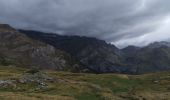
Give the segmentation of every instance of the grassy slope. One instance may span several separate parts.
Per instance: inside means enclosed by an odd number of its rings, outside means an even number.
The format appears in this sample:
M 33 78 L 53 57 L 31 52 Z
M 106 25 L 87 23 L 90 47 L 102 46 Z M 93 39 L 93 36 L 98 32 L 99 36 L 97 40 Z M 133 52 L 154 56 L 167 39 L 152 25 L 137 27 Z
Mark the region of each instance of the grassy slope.
M 145 75 L 133 76 L 129 75 L 113 74 L 77 74 L 65 72 L 45 71 L 49 76 L 56 78 L 59 81 L 52 83 L 48 83 L 49 87 L 47 89 L 43 90 L 36 90 L 34 84 L 17 84 L 18 89 L 6 89 L 0 88 L 0 100 L 54 100 L 170 100 L 170 73 L 166 72 L 162 73 L 149 74 Z M 0 69 L 0 80 L 5 79 L 17 79 L 21 77 L 27 70 L 28 69 L 17 68 L 8 66 L 8 67 L 1 66 Z

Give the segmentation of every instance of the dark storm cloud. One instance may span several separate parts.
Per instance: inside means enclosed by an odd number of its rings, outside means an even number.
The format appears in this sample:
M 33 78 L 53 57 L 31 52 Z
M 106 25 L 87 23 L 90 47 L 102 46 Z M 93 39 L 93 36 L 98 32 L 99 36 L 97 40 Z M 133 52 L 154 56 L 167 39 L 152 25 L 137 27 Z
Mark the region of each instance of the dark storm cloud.
M 62 34 L 71 35 L 79 35 L 96 37 L 116 44 L 116 45 L 123 46 L 131 44 L 140 45 L 144 45 L 154 41 L 169 40 L 170 36 L 169 28 L 165 28 L 170 24 L 169 18 L 170 10 L 170 0 L 0 0 L 0 23 L 7 23 L 17 28 L 37 30 Z

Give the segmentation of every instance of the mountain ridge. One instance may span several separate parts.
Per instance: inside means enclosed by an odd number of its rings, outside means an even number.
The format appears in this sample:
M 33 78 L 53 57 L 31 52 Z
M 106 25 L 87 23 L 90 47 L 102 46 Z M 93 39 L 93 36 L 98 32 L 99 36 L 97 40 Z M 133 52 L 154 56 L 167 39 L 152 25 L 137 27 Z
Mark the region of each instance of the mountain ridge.
M 99 72 L 114 72 L 111 70 L 116 70 L 114 69 L 119 66 L 114 66 L 116 67 L 114 68 L 108 67 L 107 68 L 105 66 L 107 65 L 113 65 L 114 62 L 109 61 L 106 59 L 108 62 L 105 63 L 101 57 L 96 57 L 99 56 L 99 52 L 100 54 L 104 53 L 103 55 L 106 56 L 103 58 L 106 58 L 110 56 L 112 59 L 113 57 L 116 63 L 117 61 L 117 55 L 115 54 L 119 54 L 119 49 L 116 47 L 110 44 L 107 44 L 105 41 L 96 39 L 96 38 L 83 37 L 75 36 L 62 36 L 55 34 L 48 34 L 35 31 L 20 31 L 31 37 L 47 43 L 51 45 L 52 45 L 58 49 L 64 50 L 65 51 L 69 53 L 83 65 L 84 65 L 89 69 L 93 71 L 98 73 Z M 107 51 L 105 55 L 105 52 L 102 51 L 105 50 Z M 109 54 L 107 53 L 109 52 L 112 54 Z M 99 62 L 99 67 L 97 66 Z M 103 65 L 106 65 L 102 68 L 102 67 Z M 97 59 L 98 58 L 100 59 Z
M 20 30 L 22 31 L 22 32 L 31 37 L 49 44 L 52 45 L 58 49 L 60 49 L 69 53 L 75 58 L 82 64 L 87 67 L 87 68 L 96 72 L 103 73 L 113 72 L 122 73 L 139 74 L 153 72 L 168 70 L 170 70 L 170 69 L 168 61 L 170 61 L 170 59 L 168 59 L 164 57 L 167 54 L 161 53 L 164 52 L 161 48 L 165 47 L 167 47 L 163 45 L 168 45 L 168 42 L 164 42 L 160 43 L 159 42 L 153 43 L 147 46 L 143 47 L 129 46 L 125 48 L 121 49 L 118 48 L 112 44 L 109 44 L 102 40 L 99 40 L 95 38 L 82 37 L 76 36 L 61 36 L 56 34 L 50 33 L 43 33 L 35 31 Z M 159 60 L 163 60 L 166 66 L 163 66 L 156 62 L 160 61 Z M 155 59 L 153 53 L 161 54 L 158 56 L 163 56 L 160 59 L 155 56 Z M 159 48 L 150 48 L 154 44 L 156 47 L 158 44 L 158 47 L 160 46 L 160 50 L 155 50 Z M 170 52 L 168 49 L 169 47 L 165 48 L 169 51 L 166 52 Z M 150 60 L 151 57 L 153 60 Z M 161 46 L 162 43 L 163 46 Z
M 1 64 L 13 64 L 17 66 L 34 67 L 34 66 L 45 69 L 52 69 L 63 70 L 67 67 L 72 66 L 68 59 L 71 59 L 71 57 L 66 53 L 60 50 L 54 48 L 54 47 L 39 41 L 32 39 L 25 35 L 26 34 L 21 33 L 10 26 L 5 24 L 1 24 L 0 27 L 0 52 Z
M 149 44 L 148 46 L 142 47 L 129 46 L 125 48 L 121 49 L 117 48 L 115 45 L 107 43 L 104 41 L 96 38 L 77 36 L 66 36 L 50 33 L 46 33 L 35 31 L 21 30 L 17 30 L 6 24 L 1 24 L 0 27 L 0 63 L 5 65 L 14 64 L 18 66 L 32 67 L 35 66 L 42 68 L 48 69 L 59 70 L 65 70 L 77 72 L 105 73 L 118 73 L 135 74 L 139 74 L 170 70 L 170 42 L 157 42 Z

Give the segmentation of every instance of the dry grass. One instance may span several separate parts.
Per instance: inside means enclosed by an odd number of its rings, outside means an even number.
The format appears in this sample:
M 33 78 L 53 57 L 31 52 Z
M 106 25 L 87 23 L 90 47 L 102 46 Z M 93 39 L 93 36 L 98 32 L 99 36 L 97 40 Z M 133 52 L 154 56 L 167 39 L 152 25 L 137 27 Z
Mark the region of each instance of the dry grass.
M 83 73 L 79 74 L 79 73 L 75 74 L 75 73 L 64 72 L 48 71 L 44 70 L 43 72 L 47 73 L 47 75 L 48 75 L 56 79 L 57 79 L 57 81 L 53 83 L 46 83 L 48 84 L 48 88 L 44 90 L 36 91 L 35 89 L 35 85 L 34 87 L 32 83 L 31 85 L 16 84 L 22 89 L 18 90 L 13 90 L 9 89 L 5 90 L 0 88 L 0 100 L 170 100 L 170 92 L 168 92 L 170 89 L 170 73 L 168 72 L 150 74 L 142 75 L 137 75 L 105 74 L 87 74 Z M 4 66 L 6 67 L 0 67 L 0 80 L 5 79 L 16 79 L 22 76 L 27 70 L 27 69 L 18 68 L 14 67 L 8 67 Z
M 53 95 L 39 94 L 23 94 L 8 92 L 2 92 L 4 93 L 0 93 L 0 100 L 76 100 L 72 97 L 64 96 Z

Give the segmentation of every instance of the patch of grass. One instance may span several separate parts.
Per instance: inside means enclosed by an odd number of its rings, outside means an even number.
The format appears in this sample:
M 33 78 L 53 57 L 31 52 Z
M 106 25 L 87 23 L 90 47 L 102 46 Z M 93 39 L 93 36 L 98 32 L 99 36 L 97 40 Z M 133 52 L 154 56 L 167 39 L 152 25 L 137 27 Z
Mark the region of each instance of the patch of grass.
M 169 72 L 157 73 L 141 75 L 133 75 L 111 74 L 94 74 L 76 73 L 78 74 L 67 72 L 60 72 L 43 70 L 44 73 L 47 73 L 48 76 L 52 77 L 57 80 L 54 82 L 49 82 L 45 83 L 48 84 L 48 88 L 41 90 L 36 90 L 37 83 L 33 83 L 27 84 L 16 83 L 18 88 L 14 89 L 5 89 L 0 87 L 0 100 L 10 100 L 8 99 L 15 100 L 61 100 L 122 100 L 127 99 L 125 100 L 137 99 L 135 98 L 140 99 L 145 98 L 149 100 L 154 99 L 156 95 L 158 99 L 159 97 L 163 96 L 169 100 L 169 96 L 170 94 L 168 89 L 170 88 L 169 83 L 170 85 L 170 74 Z M 23 76 L 23 74 L 30 70 L 27 69 L 14 67 L 15 66 L 0 66 L 0 80 L 9 79 L 16 79 L 16 80 Z
M 7 92 L 3 92 L 5 93 L 0 93 L 0 100 L 76 100 L 72 97 L 62 96 L 57 95 L 53 95 L 39 94 L 27 94 L 17 93 Z
M 103 100 L 100 96 L 100 95 L 93 94 L 89 93 L 86 93 L 82 94 L 76 97 L 76 99 L 81 100 Z

